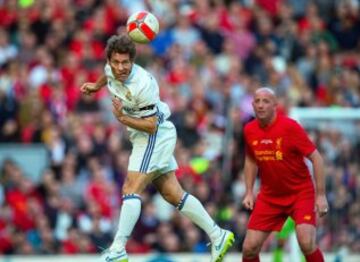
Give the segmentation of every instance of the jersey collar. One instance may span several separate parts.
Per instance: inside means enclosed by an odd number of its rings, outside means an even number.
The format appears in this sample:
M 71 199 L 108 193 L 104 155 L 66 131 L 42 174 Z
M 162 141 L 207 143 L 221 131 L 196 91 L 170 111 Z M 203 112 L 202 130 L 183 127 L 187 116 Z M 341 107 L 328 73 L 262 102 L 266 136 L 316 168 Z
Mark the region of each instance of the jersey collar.
M 274 120 L 270 123 L 267 125 L 263 127 L 261 126 L 259 121 L 258 120 L 258 125 L 260 129 L 264 130 L 268 130 L 272 128 L 278 120 L 279 116 L 278 117 L 278 113 L 276 113 L 275 116 Z
M 137 65 L 134 63 L 132 67 L 131 71 L 128 77 L 124 83 L 125 84 L 129 84 L 132 80 L 134 77 L 135 73 L 137 69 Z

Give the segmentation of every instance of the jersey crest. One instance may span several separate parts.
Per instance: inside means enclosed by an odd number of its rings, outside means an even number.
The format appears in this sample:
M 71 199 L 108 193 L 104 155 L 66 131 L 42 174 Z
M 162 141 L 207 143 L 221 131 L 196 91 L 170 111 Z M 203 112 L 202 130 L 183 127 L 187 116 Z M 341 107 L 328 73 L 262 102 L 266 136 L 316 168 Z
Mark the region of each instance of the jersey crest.
M 127 94 L 126 92 L 125 96 L 129 101 L 132 101 L 132 96 L 130 91 L 127 91 Z

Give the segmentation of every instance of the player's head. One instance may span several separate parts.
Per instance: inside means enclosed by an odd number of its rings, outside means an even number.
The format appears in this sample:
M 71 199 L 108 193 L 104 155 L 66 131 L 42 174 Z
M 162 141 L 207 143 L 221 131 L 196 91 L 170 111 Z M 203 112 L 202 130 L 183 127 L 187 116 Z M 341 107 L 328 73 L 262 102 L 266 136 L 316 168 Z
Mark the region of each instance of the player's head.
M 274 118 L 276 113 L 277 101 L 275 93 L 271 88 L 267 87 L 263 87 L 256 90 L 254 96 L 253 103 L 252 101 L 253 108 L 255 112 L 256 118 L 261 122 L 265 124 L 270 123 L 273 119 Z
M 136 48 L 134 43 L 125 33 L 120 35 L 115 35 L 109 38 L 107 42 L 106 51 L 107 61 L 111 68 L 112 72 L 116 79 L 122 82 L 126 81 L 131 71 L 132 67 L 136 54 Z

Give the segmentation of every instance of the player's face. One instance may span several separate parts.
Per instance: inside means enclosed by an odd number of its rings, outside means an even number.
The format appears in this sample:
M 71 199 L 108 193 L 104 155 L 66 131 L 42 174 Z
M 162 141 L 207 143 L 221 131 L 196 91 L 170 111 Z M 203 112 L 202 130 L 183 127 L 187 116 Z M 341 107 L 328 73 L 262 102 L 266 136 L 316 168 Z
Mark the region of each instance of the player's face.
M 275 116 L 276 108 L 277 105 L 275 97 L 271 94 L 267 92 L 259 92 L 255 94 L 254 99 L 252 104 L 256 115 L 257 119 L 265 123 L 269 123 L 274 117 Z
M 108 62 L 111 68 L 113 74 L 116 79 L 122 82 L 125 82 L 129 76 L 132 68 L 133 63 L 130 59 L 129 54 L 113 53 L 112 54 Z

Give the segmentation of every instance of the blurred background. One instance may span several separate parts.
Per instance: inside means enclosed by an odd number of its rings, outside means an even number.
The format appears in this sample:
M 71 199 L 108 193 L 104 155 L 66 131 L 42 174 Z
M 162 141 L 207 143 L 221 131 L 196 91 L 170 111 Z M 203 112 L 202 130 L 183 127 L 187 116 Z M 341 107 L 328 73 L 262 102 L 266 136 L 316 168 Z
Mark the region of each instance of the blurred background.
M 178 140 L 175 154 L 179 165 L 177 176 L 186 190 L 197 196 L 219 224 L 234 231 L 238 239 L 231 251 L 240 253 L 249 213 L 240 206 L 245 190 L 243 174 L 244 146 L 242 136 L 243 125 L 253 117 L 251 102 L 254 90 L 262 86 L 272 86 L 280 99 L 279 113 L 292 115 L 304 125 L 326 160 L 326 183 L 330 212 L 324 219 L 319 220 L 318 241 L 320 248 L 327 253 L 360 253 L 360 21 L 358 0 L 223 0 L 103 0 L 0 0 L 0 254 L 17 255 L 64 254 L 96 254 L 109 245 L 116 230 L 121 202 L 121 192 L 131 148 L 124 127 L 117 123 L 111 112 L 111 102 L 105 87 L 94 96 L 81 96 L 79 90 L 82 83 L 95 80 L 103 71 L 105 61 L 104 48 L 108 37 L 123 31 L 128 16 L 135 11 L 148 10 L 156 15 L 160 23 L 160 33 L 150 45 L 138 45 L 137 62 L 155 75 L 159 83 L 162 100 L 168 103 L 172 111 L 171 119 L 177 128 Z M 190 252 L 208 254 L 207 239 L 201 231 L 161 199 L 152 186 L 144 194 L 142 215 L 128 244 L 128 252 L 134 254 Z M 272 236 L 264 245 L 263 252 L 271 252 L 277 242 Z

